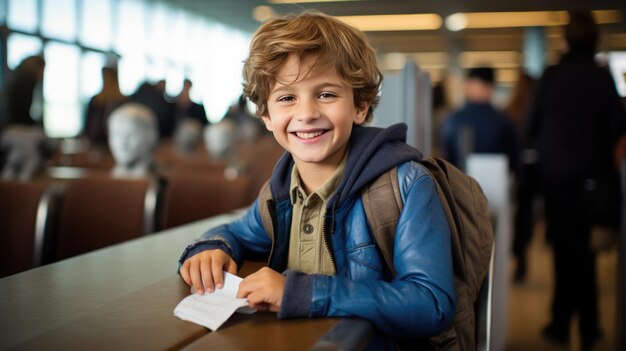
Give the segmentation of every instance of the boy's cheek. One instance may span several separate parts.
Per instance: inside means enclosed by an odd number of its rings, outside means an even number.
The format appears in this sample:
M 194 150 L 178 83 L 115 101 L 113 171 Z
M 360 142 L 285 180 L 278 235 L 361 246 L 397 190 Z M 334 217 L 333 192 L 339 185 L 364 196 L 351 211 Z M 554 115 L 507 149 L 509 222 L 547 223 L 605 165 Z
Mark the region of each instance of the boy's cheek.
M 262 119 L 264 123 L 267 130 L 271 132 L 273 131 L 271 119 L 269 116 L 262 116 Z

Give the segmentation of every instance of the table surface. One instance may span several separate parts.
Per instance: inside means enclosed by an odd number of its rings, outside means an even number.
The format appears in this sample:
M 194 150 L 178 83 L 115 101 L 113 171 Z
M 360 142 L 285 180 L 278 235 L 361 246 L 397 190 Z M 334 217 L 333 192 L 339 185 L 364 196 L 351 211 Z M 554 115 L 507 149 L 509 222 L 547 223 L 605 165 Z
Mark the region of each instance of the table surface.
M 217 347 L 221 350 L 261 350 L 265 348 L 275 350 L 309 349 L 339 323 L 340 319 L 306 319 L 278 320 L 274 313 L 258 313 L 251 315 L 234 315 L 216 332 L 172 316 L 174 308 L 189 292 L 189 288 L 176 273 L 176 263 L 185 245 L 209 228 L 236 218 L 241 213 L 233 213 L 204 220 L 89 253 L 8 277 L 0 279 L 0 349 L 25 349 L 29 350 L 66 348 L 95 350 L 102 349 L 132 350 L 143 349 L 157 350 L 176 349 L 196 350 Z M 263 263 L 246 261 L 239 273 L 244 276 L 258 269 Z

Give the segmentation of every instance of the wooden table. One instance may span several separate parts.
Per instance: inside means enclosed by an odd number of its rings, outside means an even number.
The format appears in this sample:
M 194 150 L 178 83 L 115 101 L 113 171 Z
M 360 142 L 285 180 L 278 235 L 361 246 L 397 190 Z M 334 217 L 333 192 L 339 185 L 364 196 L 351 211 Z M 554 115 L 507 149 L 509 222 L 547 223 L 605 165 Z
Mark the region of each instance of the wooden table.
M 278 320 L 274 313 L 258 313 L 251 315 L 235 315 L 216 332 L 172 316 L 174 308 L 189 292 L 189 288 L 176 273 L 176 263 L 185 245 L 209 228 L 236 218 L 239 214 L 228 214 L 193 223 L 18 274 L 0 280 L 0 349 L 40 350 L 61 349 L 94 350 L 161 350 L 178 349 L 261 350 L 265 348 L 274 350 L 315 349 L 338 349 L 342 339 L 352 339 L 350 348 L 360 348 L 369 338 L 371 327 L 366 321 L 347 319 L 304 319 Z M 240 270 L 240 275 L 244 276 L 258 269 L 263 263 L 246 262 Z

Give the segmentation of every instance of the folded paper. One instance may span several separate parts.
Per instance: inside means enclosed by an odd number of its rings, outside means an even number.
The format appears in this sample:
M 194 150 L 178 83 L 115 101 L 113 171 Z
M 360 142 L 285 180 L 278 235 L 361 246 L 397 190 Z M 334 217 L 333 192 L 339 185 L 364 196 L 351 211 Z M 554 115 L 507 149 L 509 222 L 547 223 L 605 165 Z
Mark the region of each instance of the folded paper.
M 256 311 L 248 306 L 247 298 L 236 298 L 239 285 L 243 279 L 227 272 L 224 272 L 225 275 L 223 288 L 217 289 L 210 293 L 206 292 L 201 295 L 193 293 L 182 300 L 176 307 L 174 311 L 174 315 L 183 320 L 192 322 L 206 327 L 214 331 L 216 330 L 235 312 L 250 314 Z

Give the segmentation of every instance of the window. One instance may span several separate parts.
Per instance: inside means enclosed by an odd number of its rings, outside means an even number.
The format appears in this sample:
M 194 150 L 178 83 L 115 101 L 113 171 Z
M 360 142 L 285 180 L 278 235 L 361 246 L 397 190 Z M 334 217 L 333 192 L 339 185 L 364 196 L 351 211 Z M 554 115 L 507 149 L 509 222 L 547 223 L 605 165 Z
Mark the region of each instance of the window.
M 38 21 L 38 13 L 37 0 L 9 0 L 8 7 L 8 14 L 7 23 L 10 28 L 34 33 L 37 29 Z
M 82 0 L 81 15 L 81 29 L 79 32 L 79 40 L 86 46 L 103 50 L 110 50 L 113 36 L 112 29 L 112 5 L 110 0 Z
M 8 66 L 12 71 L 20 64 L 23 59 L 29 56 L 41 54 L 42 50 L 42 41 L 40 38 L 33 36 L 16 33 L 12 33 L 8 35 L 7 44 L 7 56 Z
M 7 4 L 7 0 L 0 0 L 0 22 L 1 24 L 5 24 L 6 22 L 6 18 L 7 12 L 6 14 Z
M 115 47 L 122 55 L 143 53 L 146 41 L 145 30 L 146 26 L 144 13 L 148 13 L 147 5 L 143 2 L 132 0 L 118 1 L 117 18 L 116 38 L 114 39 Z
M 80 75 L 80 93 L 79 93 L 81 101 L 86 104 L 88 101 L 102 89 L 102 80 L 101 69 L 106 65 L 106 55 L 101 53 L 93 52 L 88 52 L 82 55 Z
M 121 57 L 118 66 L 118 70 L 120 89 L 124 95 L 129 95 L 135 92 L 139 85 L 145 80 L 147 63 L 143 55 L 133 55 L 129 54 Z
M 52 137 L 69 137 L 77 135 L 80 131 L 82 127 L 81 111 L 78 93 L 78 82 L 80 49 L 76 46 L 53 42 L 49 42 L 44 49 L 44 53 L 46 60 L 46 66 L 44 76 L 44 125 L 46 130 L 46 134 Z
M 109 54 L 117 56 L 120 89 L 123 94 L 132 95 L 143 81 L 154 82 L 165 79 L 167 95 L 174 96 L 179 94 L 184 77 L 193 80 L 191 99 L 204 104 L 210 121 L 219 121 L 242 92 L 241 83 L 242 60 L 247 56 L 250 35 L 227 27 L 171 3 L 147 0 L 0 0 L 0 22 L 5 17 L 1 10 L 6 7 L 6 19 L 8 30 L 7 56 L 9 68 L 14 69 L 25 57 L 43 53 L 46 60 L 43 95 L 44 121 L 47 133 L 53 137 L 71 137 L 81 133 L 83 109 L 88 100 L 101 90 L 101 68 L 108 63 Z M 48 41 L 44 48 L 43 37 Z
M 44 37 L 66 40 L 69 41 L 76 40 L 77 29 L 76 22 L 76 0 L 43 0 L 43 18 L 41 26 L 41 31 Z

